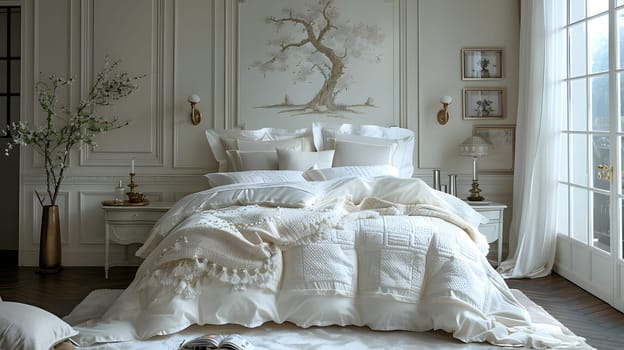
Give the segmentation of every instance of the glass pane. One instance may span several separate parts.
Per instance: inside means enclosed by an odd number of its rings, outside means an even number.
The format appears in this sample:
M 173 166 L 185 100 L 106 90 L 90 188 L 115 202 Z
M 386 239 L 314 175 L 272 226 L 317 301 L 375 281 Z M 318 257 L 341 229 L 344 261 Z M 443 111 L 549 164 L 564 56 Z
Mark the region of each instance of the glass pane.
M 592 138 L 592 145 L 593 151 L 592 155 L 593 161 L 593 187 L 606 190 L 610 190 L 612 172 L 611 167 L 610 148 L 609 137 L 606 135 L 594 135 Z
M 608 10 L 608 4 L 609 0 L 590 0 L 588 3 L 588 17 L 592 16 L 597 14 Z
M 576 79 L 570 82 L 570 102 L 571 130 L 578 131 L 587 131 L 587 93 L 586 78 L 581 79 Z
M 18 57 L 21 55 L 20 51 L 21 27 L 20 11 L 17 7 L 11 10 L 11 42 L 10 53 L 12 57 Z
M 558 194 L 557 217 L 557 232 L 565 235 L 569 236 L 569 211 L 568 203 L 569 205 L 568 190 L 568 186 L 563 184 L 558 184 Z
M 20 97 L 18 96 L 12 96 L 9 101 L 10 103 L 10 110 L 9 121 L 12 122 L 16 122 L 20 120 Z
M 7 124 L 7 97 L 3 96 L 0 96 L 0 126 L 2 127 L 2 131 Z M 0 156 L 5 156 L 2 154 L 0 154 Z
M 609 105 L 609 79 L 608 74 L 590 78 L 591 94 L 591 112 L 592 128 L 593 130 L 606 131 L 610 130 Z
M 7 21 L 8 16 L 7 13 L 7 9 L 0 9 L 0 57 L 5 57 L 7 54 L 7 39 L 6 41 L 7 33 L 7 28 L 8 30 Z
M 4 60 L 0 60 L 0 93 L 7 93 L 7 61 Z
M 622 202 L 624 199 L 620 201 L 618 201 L 618 205 L 617 212 L 621 213 L 620 221 L 621 223 L 620 229 L 623 230 L 624 230 L 624 222 L 621 221 L 624 220 L 624 212 L 621 211 L 624 209 L 624 206 Z M 624 248 L 624 232 L 621 232 L 622 246 Z M 622 249 L 620 251 L 620 259 L 624 258 L 624 249 Z
M 618 57 L 617 64 L 618 68 L 624 68 L 624 10 L 618 10 L 616 13 L 616 27 L 617 25 L 616 31 L 617 37 L 616 42 L 618 47 L 617 52 Z
M 587 243 L 588 231 L 588 191 L 584 189 L 572 187 L 571 194 L 571 212 L 573 212 L 571 223 L 571 237 L 582 242 Z
M 569 4 L 570 10 L 570 23 L 572 23 L 581 19 L 585 18 L 585 14 L 586 4 L 585 0 L 570 0 L 570 6 Z
M 586 74 L 586 68 L 587 58 L 586 43 L 585 22 L 584 22 L 574 25 L 569 28 L 569 49 L 570 71 L 570 76 L 578 76 Z
M 618 81 L 619 83 L 617 87 L 618 89 L 617 93 L 618 105 L 618 109 L 619 113 L 618 114 L 620 122 L 620 130 L 624 130 L 624 76 L 622 73 L 618 73 Z
M 559 180 L 566 182 L 568 181 L 568 145 L 568 134 L 562 134 L 560 140 L 561 143 L 560 148 L 560 165 Z
M 598 193 L 593 193 L 593 207 L 594 205 L 593 214 L 593 225 L 594 229 L 593 238 L 593 245 L 598 248 L 608 252 L 610 252 L 610 211 L 609 196 Z
M 10 75 L 11 82 L 10 83 L 10 92 L 13 93 L 20 93 L 20 60 L 11 60 L 11 64 L 10 69 L 11 70 Z
M 620 153 L 621 161 L 620 166 L 622 167 L 619 172 L 618 174 L 616 169 L 615 177 L 616 176 L 620 176 L 622 179 L 622 187 L 623 185 L 622 191 L 618 194 L 623 194 L 624 192 L 624 137 L 623 135 L 620 139 L 620 145 L 621 155 Z
M 603 15 L 599 17 L 588 21 L 588 41 L 590 65 L 589 63 L 591 73 L 603 72 L 608 70 L 609 64 L 609 47 L 608 43 L 609 39 L 608 21 L 608 15 Z
M 587 135 L 571 135 L 570 156 L 571 167 L 570 172 L 571 182 L 578 185 L 587 186 L 588 178 L 588 168 Z
M 617 0 L 616 2 L 616 6 L 619 6 L 624 5 L 624 0 Z

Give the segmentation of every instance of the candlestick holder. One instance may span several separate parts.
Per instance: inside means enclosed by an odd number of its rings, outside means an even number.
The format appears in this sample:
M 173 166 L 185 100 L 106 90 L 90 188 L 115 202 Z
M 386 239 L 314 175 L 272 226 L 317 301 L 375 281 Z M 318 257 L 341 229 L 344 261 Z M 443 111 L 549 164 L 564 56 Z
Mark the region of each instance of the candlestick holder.
M 134 179 L 136 174 L 134 173 L 130 173 L 130 182 L 128 186 L 131 190 L 125 194 L 128 196 L 128 201 L 131 203 L 143 203 L 145 200 L 144 194 L 140 192 L 135 192 L 135 188 L 139 186 L 135 183 Z

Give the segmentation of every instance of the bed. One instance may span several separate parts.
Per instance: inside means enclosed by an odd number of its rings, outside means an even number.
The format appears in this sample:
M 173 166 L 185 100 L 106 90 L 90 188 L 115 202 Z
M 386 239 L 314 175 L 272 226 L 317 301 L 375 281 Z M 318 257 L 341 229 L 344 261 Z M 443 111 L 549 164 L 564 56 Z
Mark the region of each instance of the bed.
M 375 126 L 335 125 L 316 123 L 310 128 L 291 130 L 274 129 L 206 131 L 214 158 L 219 162 L 219 172 L 207 175 L 211 188 L 185 197 L 174 205 L 158 222 L 137 254 L 145 259 L 132 282 L 100 317 L 83 322 L 75 327 L 80 333 L 73 340 L 85 346 L 101 343 L 139 340 L 178 333 L 194 325 L 236 325 L 253 328 L 269 324 L 290 324 L 305 328 L 319 326 L 360 326 L 379 331 L 413 331 L 444 330 L 463 342 L 487 342 L 495 345 L 543 348 L 574 346 L 582 343 L 582 339 L 551 325 L 532 323 L 528 313 L 486 259 L 488 244 L 476 227 L 487 220 L 456 197 L 434 190 L 420 179 L 411 177 L 414 137 L 410 130 Z

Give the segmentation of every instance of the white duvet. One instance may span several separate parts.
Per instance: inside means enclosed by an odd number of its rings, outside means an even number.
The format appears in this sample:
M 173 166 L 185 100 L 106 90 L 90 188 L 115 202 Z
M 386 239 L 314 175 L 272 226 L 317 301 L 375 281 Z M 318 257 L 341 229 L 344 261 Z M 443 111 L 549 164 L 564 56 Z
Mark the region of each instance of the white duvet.
M 301 327 L 333 325 L 356 325 L 378 330 L 399 330 L 422 331 L 441 328 L 464 342 L 489 342 L 496 345 L 542 347 L 570 346 L 579 344 L 579 338 L 563 334 L 558 327 L 534 327 L 529 316 L 485 258 L 488 244 L 475 228 L 485 219 L 458 199 L 433 190 L 420 180 L 383 177 L 374 179 L 346 178 L 326 182 L 224 186 L 187 196 L 160 219 L 149 238 L 136 254 L 146 258 L 132 283 L 101 318 L 85 322 L 75 328 L 81 333 L 74 339 L 84 346 L 96 343 L 142 339 L 178 332 L 194 324 L 236 324 L 255 328 L 268 321 L 293 323 Z

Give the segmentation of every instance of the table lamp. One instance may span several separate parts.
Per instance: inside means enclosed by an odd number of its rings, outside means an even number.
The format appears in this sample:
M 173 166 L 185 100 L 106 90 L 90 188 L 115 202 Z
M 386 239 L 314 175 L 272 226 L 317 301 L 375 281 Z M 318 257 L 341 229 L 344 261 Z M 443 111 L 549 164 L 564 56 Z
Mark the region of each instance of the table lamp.
M 466 199 L 470 201 L 483 201 L 484 199 L 479 188 L 477 170 L 477 158 L 487 156 L 489 147 L 488 142 L 479 136 L 471 136 L 465 140 L 459 147 L 459 154 L 462 156 L 473 157 L 473 176 L 472 185 L 470 190 L 470 194 Z

